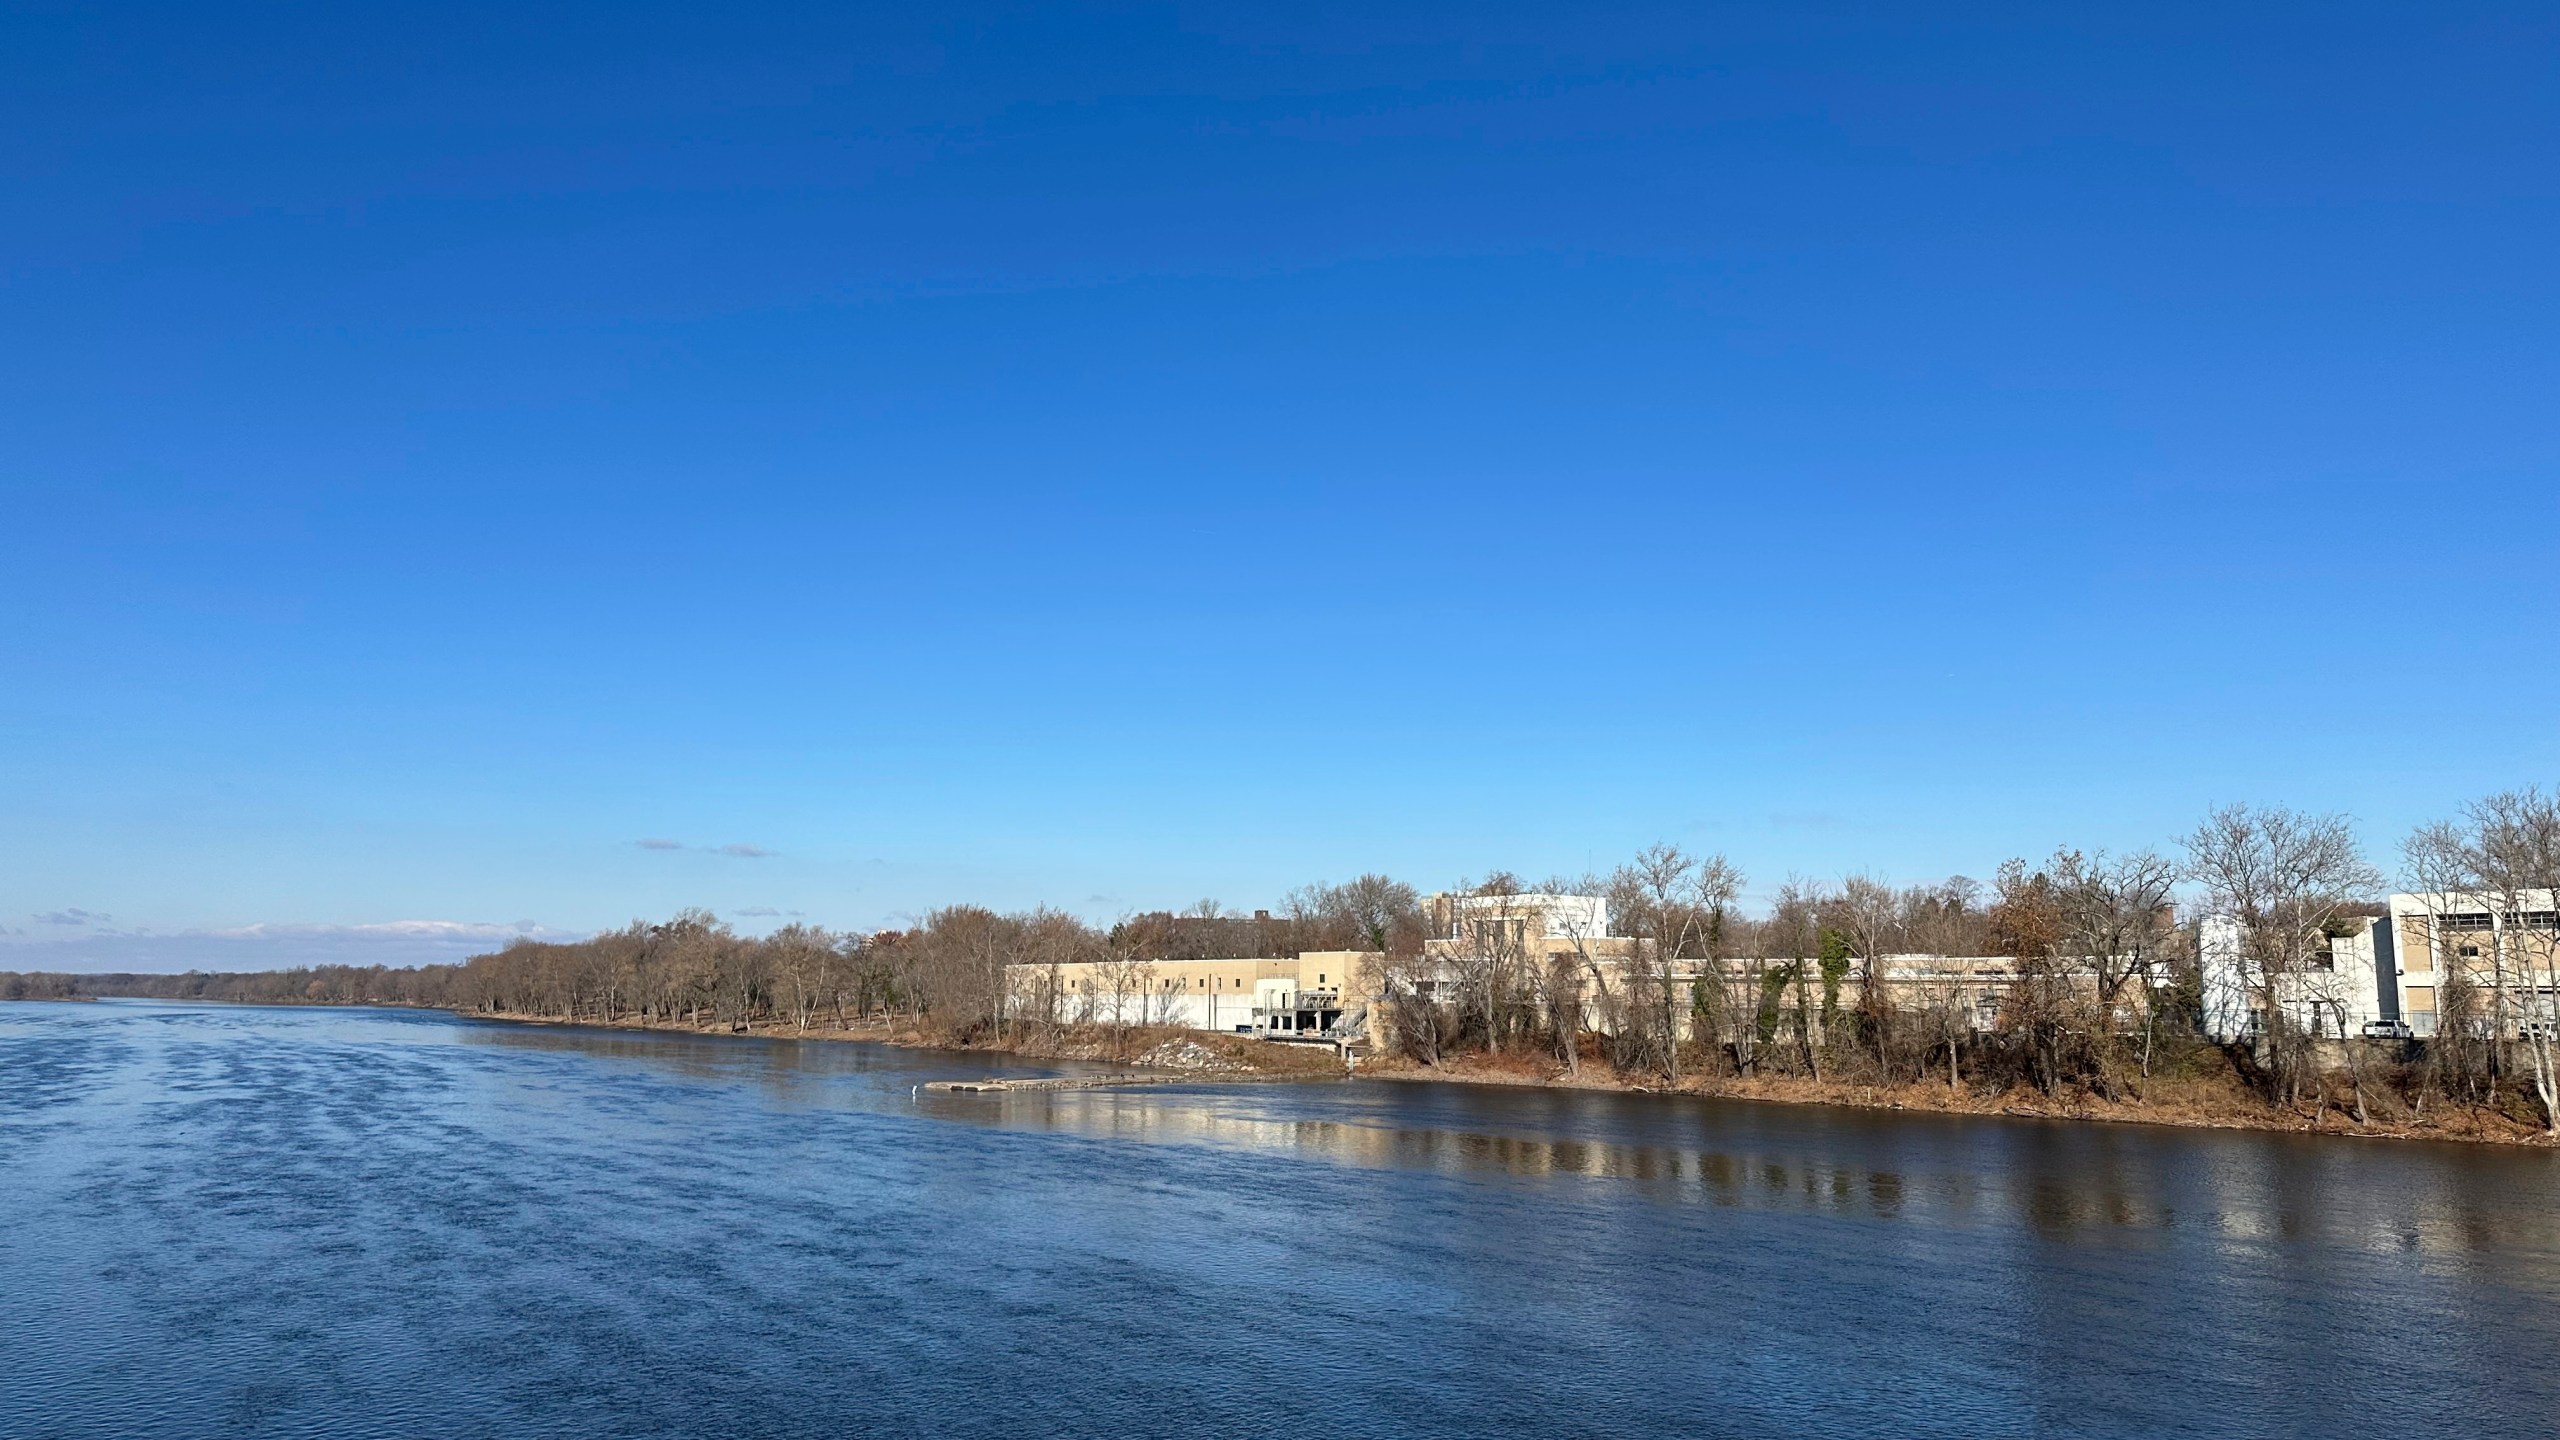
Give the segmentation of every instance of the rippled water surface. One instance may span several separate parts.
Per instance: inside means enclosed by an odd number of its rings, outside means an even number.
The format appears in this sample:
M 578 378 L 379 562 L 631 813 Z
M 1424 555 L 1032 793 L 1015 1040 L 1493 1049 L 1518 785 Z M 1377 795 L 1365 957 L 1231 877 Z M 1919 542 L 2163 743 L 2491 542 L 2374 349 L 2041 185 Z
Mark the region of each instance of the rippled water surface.
M 2538 1152 L 1370 1082 L 952 1097 L 918 1095 L 923 1080 L 987 1073 L 983 1059 L 881 1048 L 518 1028 L 418 1013 L 107 1004 L 0 1006 L 0 1430 L 16 1436 L 1245 1436 L 2553 1434 L 2560 1423 L 2560 1164 Z

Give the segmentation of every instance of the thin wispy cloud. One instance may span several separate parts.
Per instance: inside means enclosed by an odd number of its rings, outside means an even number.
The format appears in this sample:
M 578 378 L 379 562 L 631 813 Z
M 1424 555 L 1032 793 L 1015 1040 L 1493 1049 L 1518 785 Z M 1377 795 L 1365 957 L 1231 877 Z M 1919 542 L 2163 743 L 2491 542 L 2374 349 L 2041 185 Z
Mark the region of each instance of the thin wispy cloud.
M 678 851 L 698 849 L 703 852 L 741 858 L 765 858 L 779 853 L 765 847 L 745 842 L 736 842 L 719 845 L 692 846 L 682 841 L 660 837 L 650 837 L 635 841 L 638 848 L 655 851 Z
M 545 934 L 544 927 L 533 921 L 501 923 L 437 920 L 402 920 L 362 924 L 258 923 L 244 926 L 177 932 L 226 939 L 328 938 L 333 939 L 428 939 L 482 941 L 498 941 Z
M 103 925 L 113 921 L 112 915 L 72 907 L 60 910 L 32 915 L 32 919 L 42 924 L 64 927 L 87 927 Z

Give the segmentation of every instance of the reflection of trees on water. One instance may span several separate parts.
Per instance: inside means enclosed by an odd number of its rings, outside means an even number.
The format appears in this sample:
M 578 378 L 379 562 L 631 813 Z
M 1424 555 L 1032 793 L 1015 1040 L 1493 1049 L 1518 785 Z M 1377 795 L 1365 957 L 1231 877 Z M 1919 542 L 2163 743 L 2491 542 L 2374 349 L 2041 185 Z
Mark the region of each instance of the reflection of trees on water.
M 853 1043 L 753 1040 L 470 1022 L 454 1026 L 467 1043 L 634 1063 L 688 1082 L 749 1086 L 792 1104 L 900 1104 L 939 1120 L 1142 1143 L 1204 1146 L 1315 1164 L 1428 1171 L 1455 1177 L 1607 1182 L 1663 1204 L 1721 1206 L 1925 1224 L 2011 1225 L 2040 1237 L 2197 1238 L 2244 1248 L 2315 1240 L 2365 1253 L 2442 1257 L 2503 1256 L 2560 1278 L 2560 1220 L 2520 1199 L 2552 1185 L 2560 1156 L 2484 1147 L 2058 1122 L 1931 1116 L 1551 1091 L 1368 1084 L 1190 1086 L 923 1099 L 909 1093 L 925 1080 L 990 1074 L 1090 1073 L 1114 1068 L 1069 1061 L 1002 1067 L 985 1055 Z
M 2230 1134 L 2062 1123 L 1856 1117 L 1834 1137 L 1842 1154 L 1816 1149 L 1824 1125 L 1791 1123 L 1793 1144 L 1772 1144 L 1747 1123 L 1712 1146 L 1400 1123 L 1391 1104 L 1343 1118 L 1316 1113 L 1323 1090 L 1296 1095 L 1102 1092 L 1013 1097 L 973 1118 L 1102 1138 L 1261 1152 L 1313 1163 L 1437 1171 L 1450 1176 L 1602 1181 L 1629 1185 L 1657 1202 L 1776 1209 L 1910 1222 L 2015 1223 L 2047 1237 L 2187 1231 L 2230 1243 L 2314 1239 L 2370 1252 L 2460 1255 L 2500 1249 L 2550 1261 L 2560 1250 L 2560 1227 L 2545 1210 L 2513 1199 L 2550 1183 L 2558 1156 L 2445 1145 L 2391 1146 L 2246 1133 Z M 1874 1132 L 1900 1124 L 1930 1132 L 1883 1141 Z

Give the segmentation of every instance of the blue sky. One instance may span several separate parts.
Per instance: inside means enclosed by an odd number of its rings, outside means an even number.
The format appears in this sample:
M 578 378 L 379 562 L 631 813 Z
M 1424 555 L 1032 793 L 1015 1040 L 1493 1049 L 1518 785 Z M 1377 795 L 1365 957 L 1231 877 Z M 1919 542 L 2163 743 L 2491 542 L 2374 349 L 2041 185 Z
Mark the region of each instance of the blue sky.
M 752 929 L 790 916 L 867 927 L 959 898 L 1112 914 L 1385 869 L 1431 887 L 1490 870 L 1582 871 L 1660 838 L 1731 855 L 1752 877 L 1985 874 L 2007 854 L 2165 843 L 2226 799 L 2351 811 L 2375 848 L 2485 790 L 2560 778 L 2553 539 L 2560 520 L 2559 19 L 2531 6 L 880 7 L 451 6 L 402 14 L 202 5 L 12 8 L 0 22 L 0 184 L 0 968 L 421 958 L 706 904 Z

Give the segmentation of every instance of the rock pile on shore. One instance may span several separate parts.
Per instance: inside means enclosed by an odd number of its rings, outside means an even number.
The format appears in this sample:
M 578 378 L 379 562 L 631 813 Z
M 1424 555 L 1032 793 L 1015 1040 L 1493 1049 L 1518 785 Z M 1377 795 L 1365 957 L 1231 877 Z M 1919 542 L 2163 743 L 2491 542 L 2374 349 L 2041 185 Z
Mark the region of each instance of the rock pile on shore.
M 1157 1045 L 1137 1057 L 1137 1063 L 1148 1066 L 1194 1072 L 1232 1072 L 1246 1068 L 1193 1041 L 1173 1040 Z

